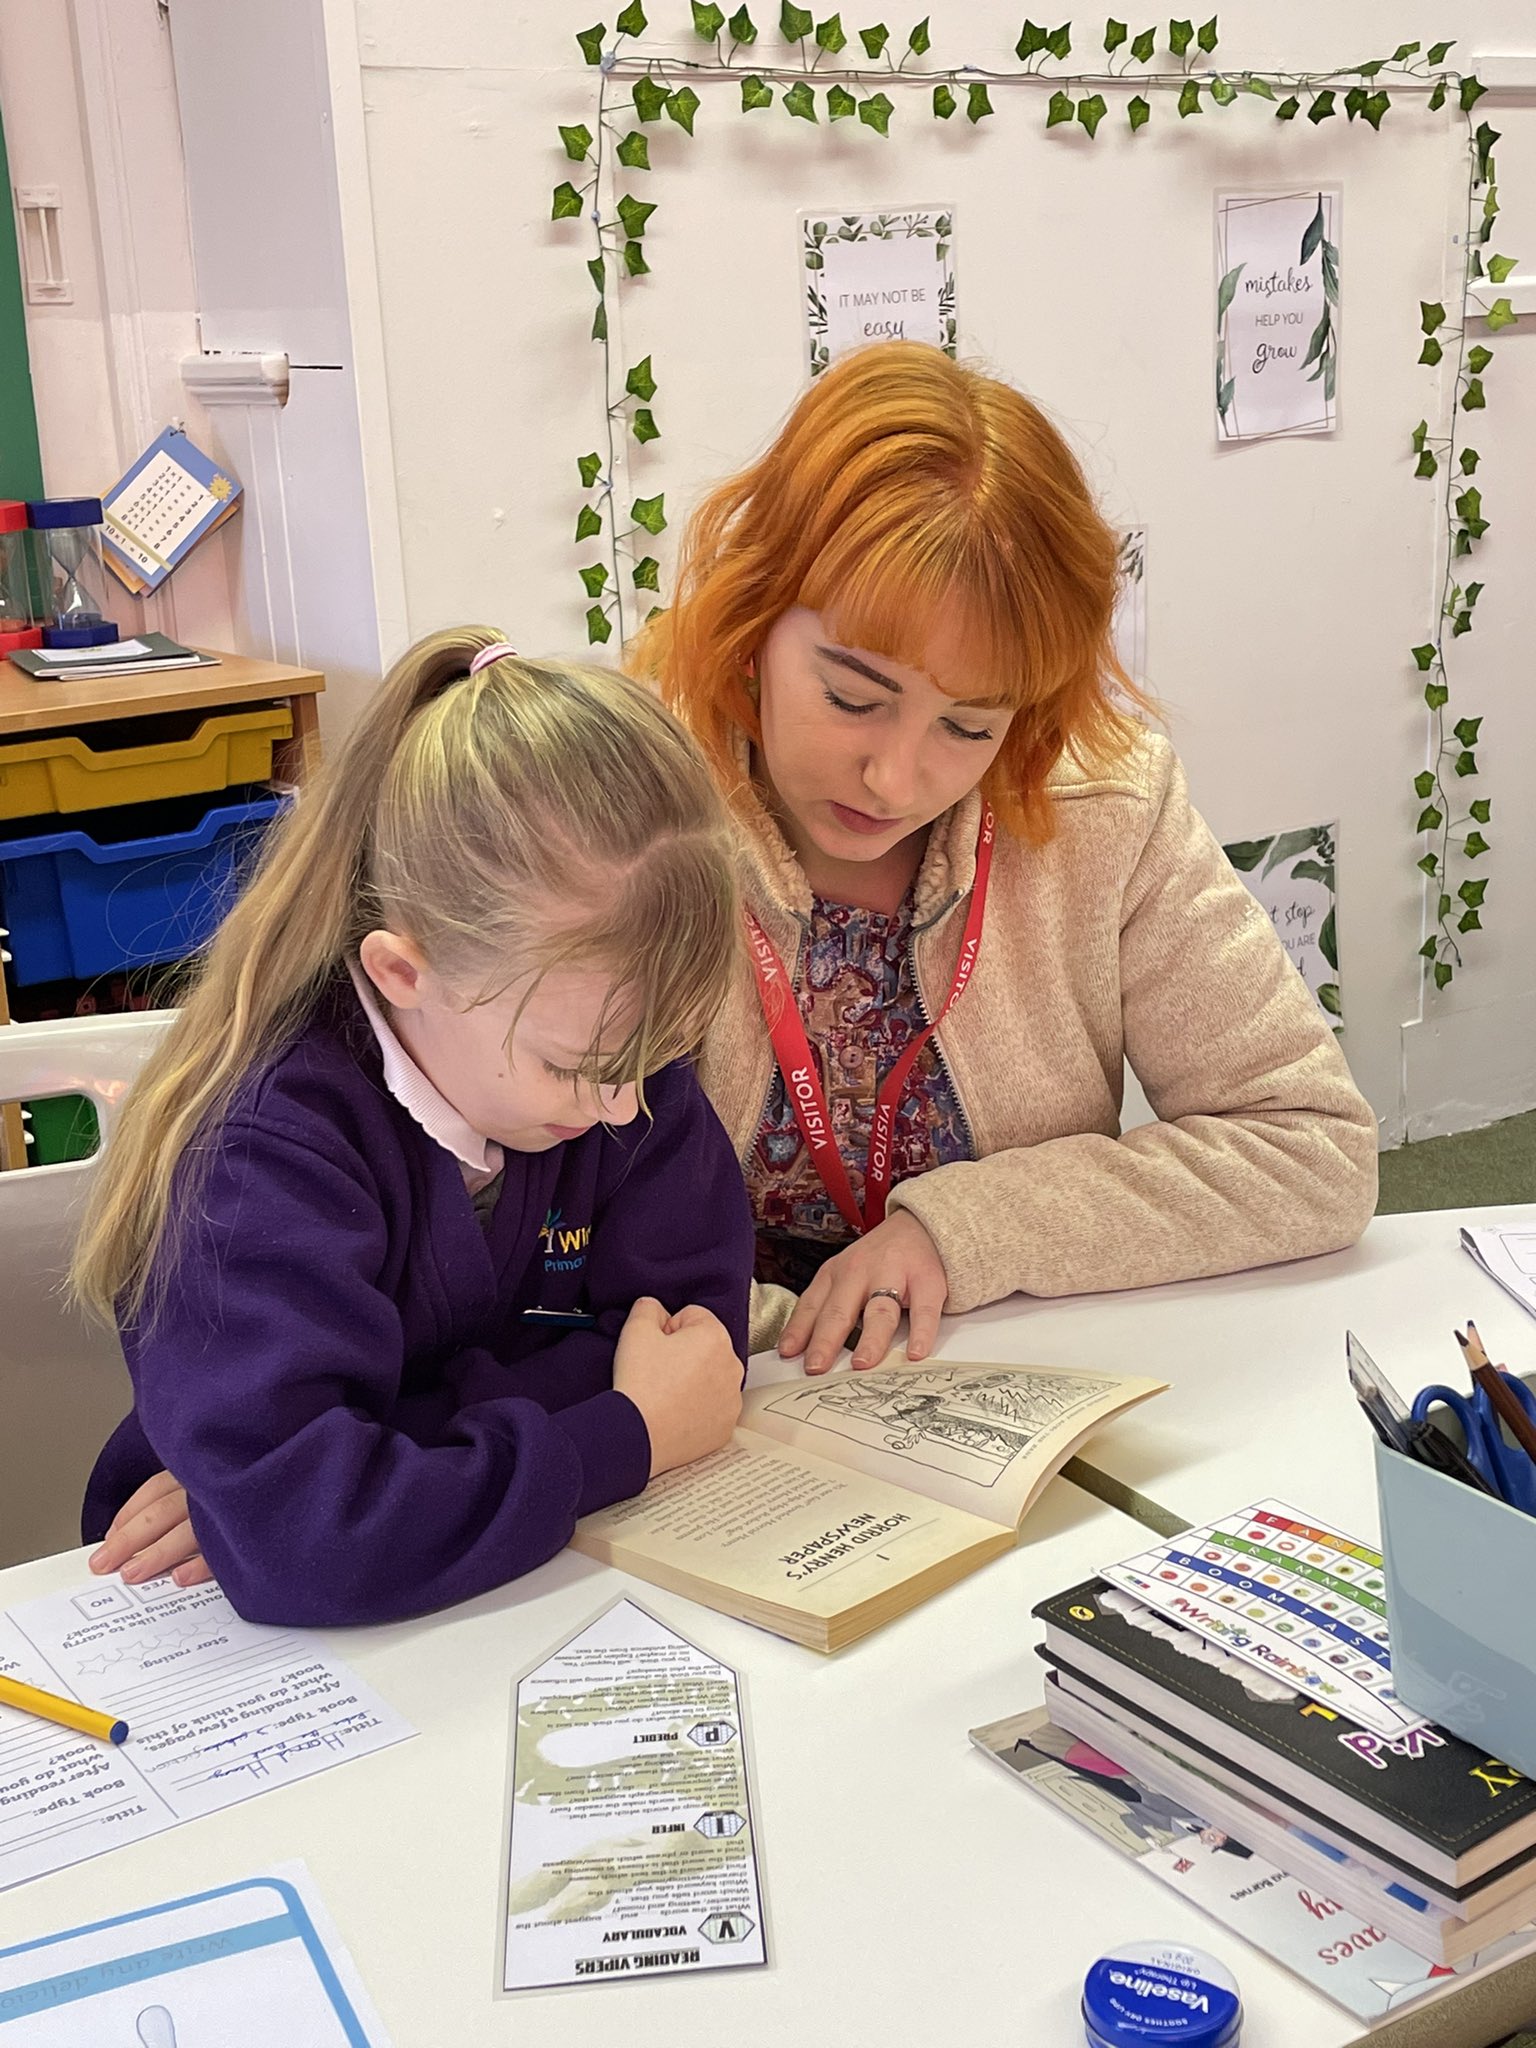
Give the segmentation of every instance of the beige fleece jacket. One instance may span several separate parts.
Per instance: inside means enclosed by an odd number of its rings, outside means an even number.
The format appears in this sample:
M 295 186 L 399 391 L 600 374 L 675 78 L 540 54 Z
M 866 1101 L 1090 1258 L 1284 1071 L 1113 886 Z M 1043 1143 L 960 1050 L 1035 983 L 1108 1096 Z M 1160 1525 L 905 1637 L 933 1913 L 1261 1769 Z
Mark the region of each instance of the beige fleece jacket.
M 1065 759 L 1052 776 L 1056 835 L 1042 848 L 999 834 L 978 967 L 937 1038 L 974 1142 L 974 1160 L 939 1167 L 897 1186 L 889 1203 L 921 1221 L 943 1257 L 953 1313 L 1020 1291 L 1040 1297 L 1123 1289 L 1217 1274 L 1334 1250 L 1355 1241 L 1375 1209 L 1377 1128 L 1328 1026 L 1259 907 L 1190 803 L 1182 767 L 1167 740 L 1148 732 L 1113 769 L 1088 772 Z M 980 798 L 974 793 L 935 822 L 915 890 L 913 945 L 918 988 L 931 1015 L 950 986 L 974 873 Z M 774 1056 L 746 960 L 699 1059 L 702 1082 L 742 1158 L 766 1109 Z M 740 830 L 743 893 L 786 964 L 797 963 L 812 904 L 808 882 L 774 822 L 760 809 Z M 1128 1061 L 1159 1121 L 1119 1135 L 1123 1062 Z M 753 1344 L 771 1343 L 788 1309 L 783 1290 L 756 1290 Z

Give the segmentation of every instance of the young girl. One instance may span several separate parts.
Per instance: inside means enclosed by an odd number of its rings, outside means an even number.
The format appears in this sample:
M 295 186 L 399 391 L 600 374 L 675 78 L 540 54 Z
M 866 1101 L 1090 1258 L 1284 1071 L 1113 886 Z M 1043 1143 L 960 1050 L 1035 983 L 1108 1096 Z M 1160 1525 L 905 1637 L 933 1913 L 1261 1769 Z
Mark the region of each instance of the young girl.
M 402 660 L 338 754 L 303 791 L 204 959 L 194 989 L 126 1104 L 96 1180 L 74 1267 L 78 1294 L 119 1321 L 136 1401 L 93 1472 L 83 1519 L 88 1541 L 111 1530 L 92 1565 L 144 1579 L 198 1551 L 247 1619 L 308 1625 L 383 1622 L 477 1595 L 537 1566 L 566 1544 L 577 1517 L 640 1491 L 651 1476 L 720 1447 L 738 1416 L 753 1236 L 736 1158 L 686 1063 L 724 993 L 740 933 L 726 818 L 695 749 L 647 691 L 613 674 L 521 660 L 488 629 L 466 629 L 425 640 Z

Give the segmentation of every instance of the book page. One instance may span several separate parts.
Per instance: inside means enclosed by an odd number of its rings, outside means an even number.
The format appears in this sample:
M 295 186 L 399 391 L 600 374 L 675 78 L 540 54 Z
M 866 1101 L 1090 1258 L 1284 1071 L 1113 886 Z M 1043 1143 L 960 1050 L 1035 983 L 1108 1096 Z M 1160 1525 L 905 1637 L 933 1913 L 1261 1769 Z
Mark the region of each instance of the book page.
M 600 1560 L 671 1585 L 684 1577 L 735 1595 L 738 1603 L 759 1602 L 823 1618 L 837 1615 L 1003 1533 L 993 1524 L 801 1453 L 791 1453 L 738 1431 L 730 1445 L 694 1464 L 663 1475 L 637 1497 L 579 1521 L 572 1547 Z
M 1051 1367 L 991 1365 L 946 1359 L 915 1365 L 902 1363 L 748 1390 L 743 1407 L 744 1428 L 1013 1530 L 1045 1484 L 1097 1425 L 1166 1387 L 1161 1381 Z

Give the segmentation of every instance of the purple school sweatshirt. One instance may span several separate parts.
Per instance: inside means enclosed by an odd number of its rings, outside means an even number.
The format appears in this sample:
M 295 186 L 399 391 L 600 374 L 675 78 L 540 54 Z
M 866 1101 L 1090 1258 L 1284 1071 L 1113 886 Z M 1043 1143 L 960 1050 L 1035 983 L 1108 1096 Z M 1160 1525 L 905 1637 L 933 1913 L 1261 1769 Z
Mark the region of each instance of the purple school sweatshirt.
M 638 1408 L 611 1385 L 615 1343 L 634 1299 L 651 1293 L 671 1311 L 698 1302 L 720 1317 L 744 1360 L 754 1235 L 734 1150 L 687 1065 L 672 1065 L 646 1084 L 651 1115 L 611 1134 L 600 1127 L 542 1154 L 507 1152 L 503 1186 L 487 1228 L 476 1215 L 457 1160 L 424 1132 L 385 1088 L 377 1043 L 350 987 L 335 989 L 294 1044 L 242 1092 L 214 1140 L 211 1167 L 159 1261 L 163 1305 L 121 1333 L 136 1401 L 96 1463 L 82 1515 L 85 1540 L 96 1541 L 133 1490 L 164 1466 L 184 1485 L 201 1549 L 239 1614 L 254 1621 L 312 1626 L 388 1622 L 479 1595 L 539 1565 L 566 1545 L 577 1517 L 640 1492 L 649 1478 L 650 1440 Z M 590 1311 L 596 1327 L 563 1331 L 522 1319 L 527 1308 Z

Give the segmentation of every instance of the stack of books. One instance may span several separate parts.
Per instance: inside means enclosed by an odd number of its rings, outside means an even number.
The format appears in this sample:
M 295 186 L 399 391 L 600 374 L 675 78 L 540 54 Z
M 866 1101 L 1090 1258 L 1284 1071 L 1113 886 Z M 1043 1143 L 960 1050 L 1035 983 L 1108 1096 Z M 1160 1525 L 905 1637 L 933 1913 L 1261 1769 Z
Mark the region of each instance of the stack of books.
M 144 632 L 132 638 L 85 648 L 25 650 L 11 654 L 12 662 L 33 680 L 44 681 L 119 678 L 144 673 L 219 665 L 216 657 L 184 646 L 157 632 Z

